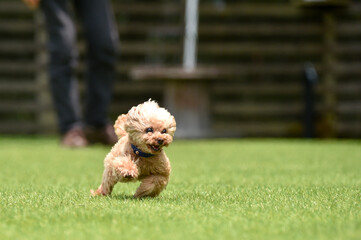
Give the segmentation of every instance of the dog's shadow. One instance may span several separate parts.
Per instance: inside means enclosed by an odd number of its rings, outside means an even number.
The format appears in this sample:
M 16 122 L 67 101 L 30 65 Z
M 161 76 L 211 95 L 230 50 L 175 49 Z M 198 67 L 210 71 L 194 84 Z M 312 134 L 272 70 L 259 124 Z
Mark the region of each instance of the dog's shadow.
M 151 197 L 147 196 L 139 198 L 135 198 L 133 195 L 121 194 L 117 194 L 115 195 L 107 196 L 111 199 L 122 201 L 134 201 L 136 202 L 141 201 L 154 202 L 152 201 L 159 202 L 179 202 L 180 196 L 169 196 L 163 195 L 156 197 Z
M 115 195 L 107 196 L 111 199 L 113 199 L 121 201 L 156 201 L 154 200 L 158 199 L 162 197 L 155 197 L 157 198 L 147 196 L 139 198 L 136 198 L 132 195 L 121 194 L 117 194 Z
M 115 194 L 117 195 L 113 195 L 109 196 L 109 198 L 123 201 L 130 200 L 138 201 L 140 199 L 134 198 L 134 196 L 133 195 L 121 194 Z

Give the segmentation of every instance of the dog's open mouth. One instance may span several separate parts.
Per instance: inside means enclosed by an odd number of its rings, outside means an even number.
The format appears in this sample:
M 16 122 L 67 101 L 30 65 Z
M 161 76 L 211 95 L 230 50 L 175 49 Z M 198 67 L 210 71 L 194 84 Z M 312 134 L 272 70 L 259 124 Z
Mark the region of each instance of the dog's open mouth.
M 149 147 L 152 151 L 157 152 L 161 149 L 162 146 L 160 145 L 154 145 L 148 144 L 148 149 Z

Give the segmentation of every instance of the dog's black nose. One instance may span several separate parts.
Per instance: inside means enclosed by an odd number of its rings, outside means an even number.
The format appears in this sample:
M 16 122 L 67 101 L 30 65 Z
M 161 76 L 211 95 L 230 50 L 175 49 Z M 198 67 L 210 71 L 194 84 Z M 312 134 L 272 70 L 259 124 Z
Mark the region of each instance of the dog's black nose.
M 159 145 L 163 144 L 164 140 L 162 139 L 158 139 L 157 141 Z

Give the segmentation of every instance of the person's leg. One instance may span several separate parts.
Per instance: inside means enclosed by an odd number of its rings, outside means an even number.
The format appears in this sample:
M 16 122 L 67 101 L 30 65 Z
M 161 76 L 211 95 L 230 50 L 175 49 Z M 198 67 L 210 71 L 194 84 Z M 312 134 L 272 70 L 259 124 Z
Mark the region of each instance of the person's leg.
M 75 0 L 75 7 L 84 28 L 85 36 L 87 40 L 87 65 L 86 80 L 87 86 L 86 90 L 85 113 L 85 123 L 90 126 L 98 128 L 103 128 L 108 124 L 108 120 L 107 116 L 112 94 L 112 89 L 115 76 L 115 67 L 117 55 L 118 35 L 112 10 L 108 0 Z
M 76 127 L 80 126 L 80 108 L 79 104 L 77 83 L 74 76 L 74 69 L 77 59 L 77 53 L 75 45 L 76 38 L 75 29 L 69 10 L 68 1 L 64 0 L 45 0 L 40 3 L 45 16 L 46 28 L 48 35 L 48 46 L 50 58 L 49 68 L 50 80 L 50 86 L 55 107 L 57 113 L 60 132 L 63 134 Z

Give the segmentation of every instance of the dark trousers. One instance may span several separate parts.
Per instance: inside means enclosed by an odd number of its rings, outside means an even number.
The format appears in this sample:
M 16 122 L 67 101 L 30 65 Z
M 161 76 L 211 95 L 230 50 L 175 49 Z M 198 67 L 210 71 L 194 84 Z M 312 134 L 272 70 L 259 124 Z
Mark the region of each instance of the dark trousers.
M 87 125 L 95 127 L 104 127 L 107 123 L 107 115 L 112 93 L 112 87 L 115 75 L 115 66 L 117 54 L 118 35 L 115 24 L 113 13 L 108 0 L 42 0 L 41 7 L 44 13 L 46 22 L 46 27 L 48 34 L 48 47 L 50 58 L 49 68 L 50 78 L 50 86 L 56 111 L 57 113 L 60 132 L 63 133 L 74 127 L 83 125 L 83 121 Z M 86 41 L 87 53 L 85 79 L 86 87 L 84 113 L 84 121 L 82 118 L 79 101 L 79 93 L 74 69 L 77 65 L 78 51 L 76 45 L 76 29 L 73 14 L 74 11 L 83 28 Z

